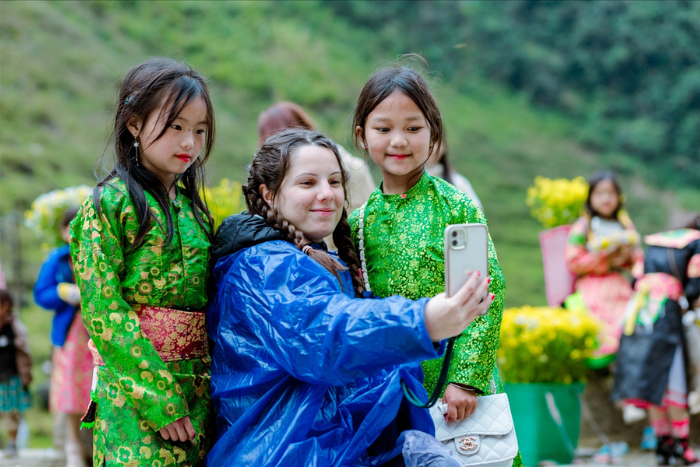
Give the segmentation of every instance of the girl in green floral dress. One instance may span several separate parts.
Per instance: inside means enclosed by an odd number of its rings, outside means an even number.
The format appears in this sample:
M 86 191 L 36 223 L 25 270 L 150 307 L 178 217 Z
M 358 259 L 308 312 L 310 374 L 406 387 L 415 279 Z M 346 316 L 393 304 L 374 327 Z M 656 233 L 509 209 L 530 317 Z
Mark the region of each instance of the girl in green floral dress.
M 430 155 L 440 149 L 442 138 L 442 124 L 439 110 L 425 82 L 418 72 L 404 66 L 397 66 L 378 70 L 365 85 L 358 99 L 353 121 L 356 143 L 381 169 L 383 180 L 364 206 L 355 210 L 349 218 L 363 273 L 373 293 L 381 297 L 399 295 L 413 299 L 433 296 L 444 291 L 444 230 L 447 225 L 466 223 L 488 223 L 483 214 L 473 201 L 449 183 L 427 174 L 424 167 Z M 446 417 L 449 421 L 462 420 L 473 413 L 478 403 L 477 395 L 499 393 L 504 391 L 495 364 L 505 292 L 505 282 L 493 244 L 488 238 L 490 289 L 494 301 L 486 315 L 475 320 L 456 342 L 443 400 L 448 406 Z M 430 394 L 436 386 L 443 359 L 423 362 L 426 388 Z M 513 465 L 522 465 L 519 454 Z
M 204 165 L 214 144 L 214 113 L 203 77 L 187 66 L 161 57 L 147 61 L 130 70 L 121 84 L 112 139 L 116 159 L 114 169 L 99 183 L 72 224 L 71 249 L 77 282 L 81 289 L 83 321 L 91 337 L 90 347 L 96 364 L 90 409 L 82 421 L 90 427 L 94 422 L 94 466 L 193 466 L 202 464 L 210 442 L 209 362 L 203 311 L 206 307 L 212 218 L 199 195 Z

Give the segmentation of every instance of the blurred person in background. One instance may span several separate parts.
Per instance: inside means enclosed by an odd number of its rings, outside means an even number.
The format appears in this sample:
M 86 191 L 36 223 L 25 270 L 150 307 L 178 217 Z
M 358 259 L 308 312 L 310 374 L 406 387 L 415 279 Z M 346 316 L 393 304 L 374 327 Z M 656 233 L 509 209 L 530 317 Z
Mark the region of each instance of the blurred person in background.
M 289 128 L 303 128 L 318 131 L 318 127 L 308 114 L 297 103 L 282 101 L 267 109 L 259 115 L 258 123 L 259 139 L 259 147 L 261 147 L 267 138 L 278 131 Z M 370 195 L 374 191 L 375 185 L 367 164 L 361 159 L 353 156 L 341 146 L 337 144 L 343 166 L 349 175 L 348 188 L 348 212 L 351 212 L 366 202 Z M 331 237 L 324 239 L 329 250 L 337 250 Z
M 0 291 L 0 415 L 8 435 L 8 442 L 5 448 L 4 457 L 13 457 L 17 455 L 17 435 L 21 419 L 21 414 L 32 405 L 28 387 L 32 380 L 31 368 L 32 364 L 31 355 L 29 351 L 28 340 L 26 328 L 13 313 L 13 299 L 11 294 L 3 287 Z
M 658 233 L 644 238 L 644 242 L 648 245 L 644 262 L 644 274 L 636 281 L 633 295 L 625 314 L 624 329 L 618 354 L 613 400 L 623 400 L 627 403 L 648 411 L 649 420 L 657 438 L 656 454 L 658 465 L 699 465 L 697 456 L 689 445 L 688 379 L 686 363 L 687 349 L 681 316 L 690 309 L 700 306 L 700 213 L 686 228 Z
M 566 299 L 566 308 L 583 307 L 603 322 L 603 328 L 598 338 L 600 344 L 589 364 L 594 368 L 606 368 L 615 358 L 621 333 L 621 321 L 626 306 L 633 292 L 630 281 L 622 273 L 631 273 L 633 277 L 640 277 L 643 265 L 643 252 L 640 247 L 639 235 L 627 213 L 623 209 L 623 197 L 619 182 L 611 171 L 605 170 L 594 173 L 588 181 L 589 191 L 586 206 L 587 212 L 574 223 L 569 234 L 566 250 L 566 260 L 570 271 L 578 276 L 575 287 L 576 293 Z
M 51 330 L 51 341 L 53 345 L 50 402 L 50 410 L 59 421 L 67 424 L 58 428 L 64 431 L 67 437 L 64 448 L 67 460 L 67 467 L 81 467 L 86 465 L 85 460 L 89 453 L 84 452 L 79 433 L 81 416 L 89 404 L 92 376 L 94 366 L 92 356 L 87 346 L 89 337 L 79 311 L 81 296 L 75 280 L 69 245 L 70 224 L 79 210 L 75 208 L 64 211 L 59 223 L 61 237 L 67 244 L 50 252 L 42 266 L 34 288 L 34 298 L 36 303 L 46 309 L 54 312 Z
M 458 173 L 453 167 L 448 156 L 448 146 L 444 138 L 438 152 L 433 154 L 426 164 L 426 171 L 429 175 L 443 179 L 454 186 L 473 200 L 476 205 L 483 211 L 483 207 L 480 200 L 468 179 L 464 176 Z M 443 130 L 443 137 L 445 132 Z

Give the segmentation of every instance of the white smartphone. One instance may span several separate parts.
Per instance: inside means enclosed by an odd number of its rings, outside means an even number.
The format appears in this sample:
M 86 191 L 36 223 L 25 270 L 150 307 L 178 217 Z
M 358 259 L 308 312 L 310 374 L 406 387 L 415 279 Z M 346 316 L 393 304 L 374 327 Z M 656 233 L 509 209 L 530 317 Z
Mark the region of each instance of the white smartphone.
M 481 279 L 487 277 L 488 273 L 488 231 L 486 225 L 477 223 L 463 224 L 450 225 L 446 227 L 444 237 L 445 277 L 446 293 L 449 298 L 460 289 L 467 281 L 472 273 L 479 271 Z M 484 298 L 488 295 L 487 291 Z

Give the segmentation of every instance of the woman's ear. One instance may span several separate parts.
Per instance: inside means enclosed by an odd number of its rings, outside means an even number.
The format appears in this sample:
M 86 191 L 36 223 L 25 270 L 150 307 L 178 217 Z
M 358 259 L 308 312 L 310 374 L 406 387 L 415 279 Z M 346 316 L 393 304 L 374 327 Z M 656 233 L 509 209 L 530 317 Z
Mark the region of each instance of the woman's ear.
M 142 125 L 142 121 L 141 120 L 136 118 L 132 118 L 127 124 L 128 129 L 134 137 L 135 139 L 140 133 Z
M 274 197 L 272 193 L 265 184 L 261 184 L 259 188 L 261 194 L 266 203 L 271 207 L 273 206 Z
M 364 139 L 364 132 L 361 126 L 357 125 L 355 129 L 357 137 L 360 142 L 362 148 L 367 149 L 367 145 Z

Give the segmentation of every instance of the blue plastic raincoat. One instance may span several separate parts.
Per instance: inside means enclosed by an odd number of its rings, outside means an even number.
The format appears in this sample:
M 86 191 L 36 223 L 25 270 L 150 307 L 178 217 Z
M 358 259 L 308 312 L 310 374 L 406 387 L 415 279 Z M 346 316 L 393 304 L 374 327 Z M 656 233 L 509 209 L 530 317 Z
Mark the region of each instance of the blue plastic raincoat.
M 412 406 L 404 399 L 400 384 L 402 377 L 413 391 L 428 398 L 422 385 L 422 372 L 419 361 L 440 356 L 445 342 L 436 349 L 426 330 L 423 311 L 427 299 L 412 301 L 399 297 L 376 300 L 355 299 L 349 272 L 341 273 L 342 287 L 336 278 L 318 263 L 288 242 L 274 238 L 260 218 L 239 214 L 228 219 L 217 234 L 213 255 L 221 256 L 213 270 L 218 292 L 210 303 L 208 318 L 210 339 L 215 342 L 212 365 L 212 398 L 217 414 L 217 439 L 207 458 L 207 466 L 280 466 L 291 467 L 380 465 L 401 454 L 400 433 L 408 428 L 434 434 L 434 426 L 427 410 Z M 247 236 L 241 233 L 252 225 L 258 230 Z M 229 232 L 222 252 L 222 233 Z M 268 240 L 257 244 L 252 238 Z

